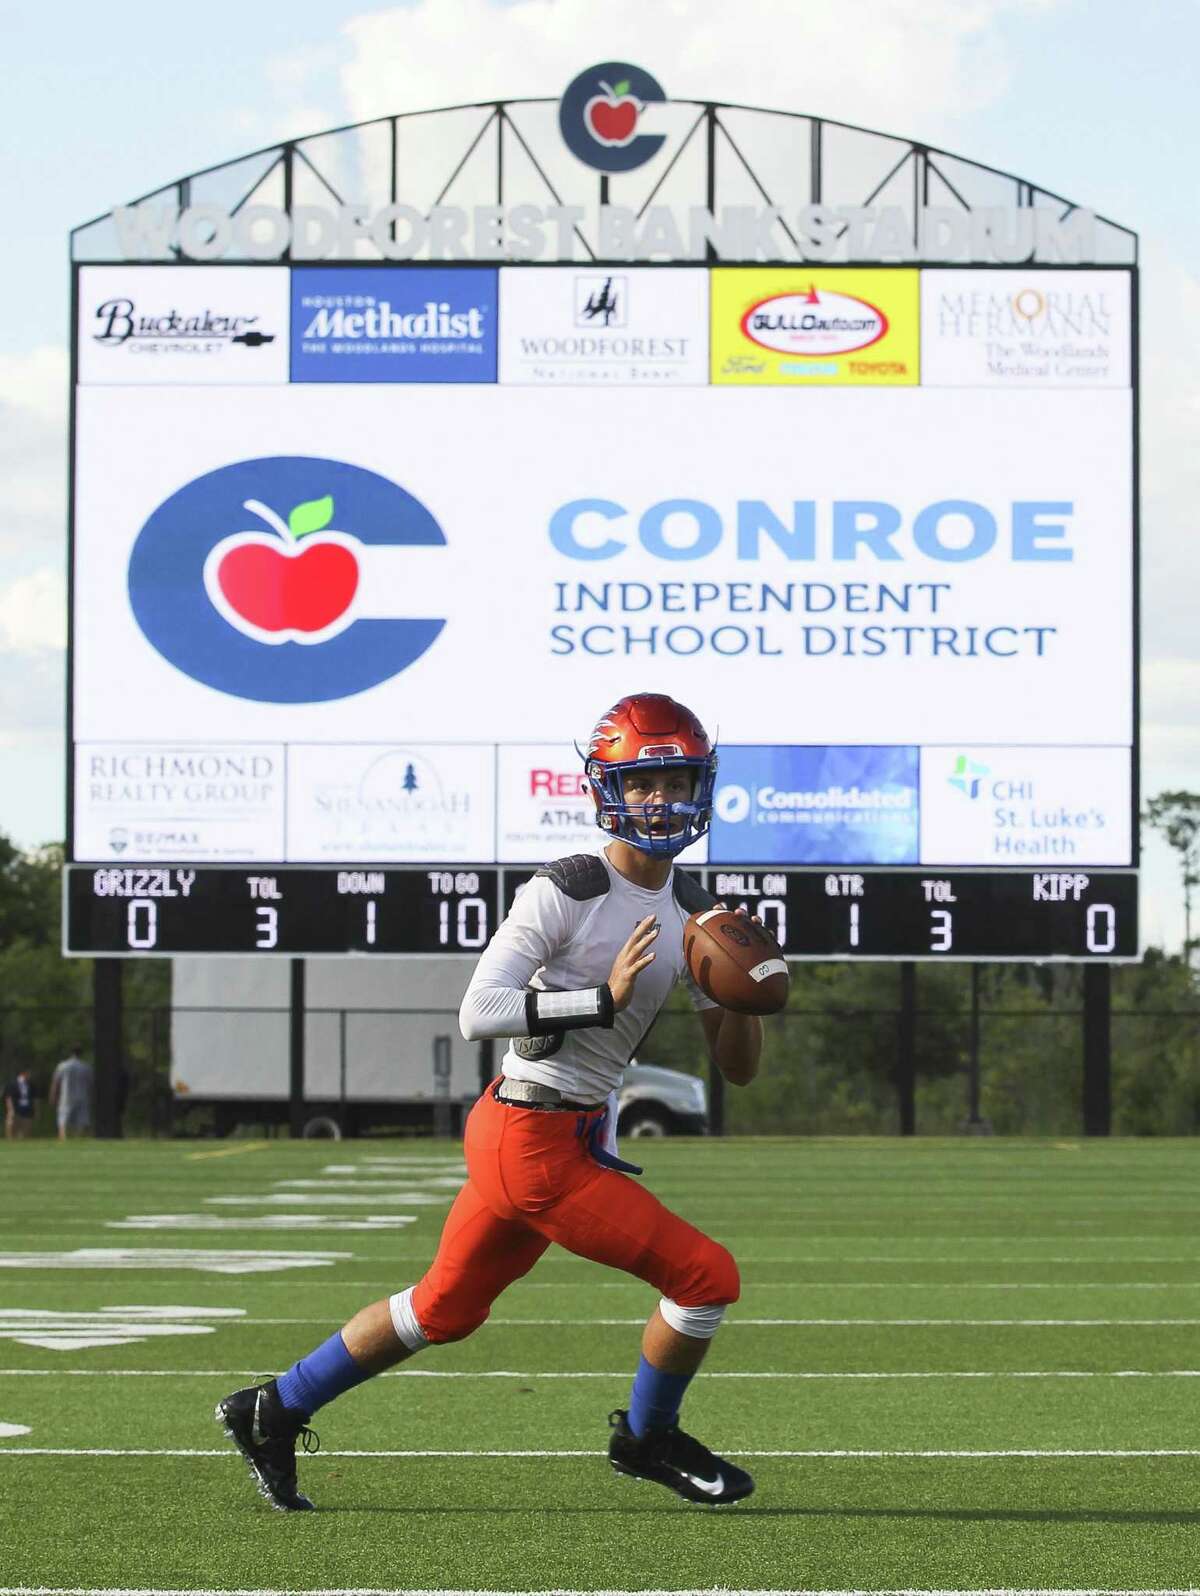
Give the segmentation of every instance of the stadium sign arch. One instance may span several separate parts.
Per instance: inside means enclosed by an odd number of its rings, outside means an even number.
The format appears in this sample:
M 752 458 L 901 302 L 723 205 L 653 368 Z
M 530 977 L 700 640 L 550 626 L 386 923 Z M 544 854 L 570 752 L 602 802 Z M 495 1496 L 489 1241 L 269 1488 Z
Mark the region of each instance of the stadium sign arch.
M 72 253 L 75 261 L 662 261 L 1134 265 L 1138 247 L 1134 232 L 1027 180 L 913 140 L 805 114 L 674 97 L 635 99 L 638 82 L 655 81 L 629 64 L 612 63 L 581 73 L 562 98 L 502 100 L 387 116 L 262 148 L 244 157 L 190 174 L 73 230 Z M 638 104 L 638 130 L 629 145 L 594 141 L 592 156 L 580 158 L 587 132 L 563 137 L 577 82 L 634 84 L 612 97 L 614 112 Z M 591 164 L 634 152 L 641 158 L 620 170 Z

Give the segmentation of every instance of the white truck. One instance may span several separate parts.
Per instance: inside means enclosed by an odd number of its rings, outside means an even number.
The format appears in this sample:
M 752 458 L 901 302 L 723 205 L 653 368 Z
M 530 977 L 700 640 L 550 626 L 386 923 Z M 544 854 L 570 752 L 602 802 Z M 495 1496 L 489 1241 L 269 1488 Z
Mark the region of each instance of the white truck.
M 399 965 L 391 960 L 306 960 L 305 1063 L 305 1122 L 310 1134 L 353 1136 L 386 1129 L 459 1135 L 466 1112 L 497 1067 L 501 1049 L 462 1040 L 456 1014 L 468 971 L 461 961 L 437 959 Z M 280 1126 L 289 1123 L 289 973 L 287 961 L 181 958 L 174 960 L 171 1036 L 171 1087 L 177 1123 L 224 1136 L 240 1126 Z M 708 1127 L 707 1090 L 701 1077 L 638 1061 L 629 1068 L 620 1096 L 620 1136 L 704 1134 Z

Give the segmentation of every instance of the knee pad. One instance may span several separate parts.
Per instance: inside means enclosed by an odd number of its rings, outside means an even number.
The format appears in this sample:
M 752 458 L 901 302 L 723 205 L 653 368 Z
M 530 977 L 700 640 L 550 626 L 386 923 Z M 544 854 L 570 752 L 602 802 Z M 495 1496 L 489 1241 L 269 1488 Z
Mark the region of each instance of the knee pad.
M 688 1307 L 680 1305 L 663 1296 L 659 1303 L 659 1312 L 667 1324 L 681 1334 L 698 1339 L 711 1339 L 715 1334 L 725 1314 L 725 1305 L 701 1306 Z

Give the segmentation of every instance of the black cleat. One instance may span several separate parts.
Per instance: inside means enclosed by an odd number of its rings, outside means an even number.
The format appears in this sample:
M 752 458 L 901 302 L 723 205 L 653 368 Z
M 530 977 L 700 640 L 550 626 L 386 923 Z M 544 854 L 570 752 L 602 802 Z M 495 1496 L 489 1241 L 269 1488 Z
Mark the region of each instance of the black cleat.
M 222 1399 L 216 1406 L 214 1417 L 245 1458 L 261 1494 L 273 1508 L 282 1511 L 314 1510 L 314 1503 L 298 1490 L 296 1468 L 296 1442 L 299 1437 L 305 1452 L 315 1452 L 320 1445 L 316 1433 L 307 1427 L 300 1415 L 284 1407 L 279 1397 L 275 1380 L 240 1390 Z
M 713 1505 L 735 1502 L 750 1495 L 754 1489 L 754 1480 L 748 1473 L 726 1460 L 715 1455 L 698 1441 L 673 1425 L 667 1429 L 652 1431 L 639 1438 L 629 1428 L 627 1411 L 618 1409 L 610 1415 L 609 1461 L 616 1472 L 664 1484 L 690 1502 Z

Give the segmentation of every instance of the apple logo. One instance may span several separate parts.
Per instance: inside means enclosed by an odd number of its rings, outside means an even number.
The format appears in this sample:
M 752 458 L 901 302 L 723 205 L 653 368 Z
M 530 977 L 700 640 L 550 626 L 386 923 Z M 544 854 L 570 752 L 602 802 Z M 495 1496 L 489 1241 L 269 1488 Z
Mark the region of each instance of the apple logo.
M 243 500 L 243 508 L 263 521 L 271 531 L 249 530 L 237 532 L 219 541 L 205 558 L 203 576 L 206 592 L 213 606 L 232 627 L 261 643 L 276 644 L 292 641 L 304 644 L 323 643 L 352 624 L 359 585 L 361 543 L 350 535 L 329 528 L 334 512 L 334 498 L 326 496 L 295 505 L 285 523 L 271 508 L 255 498 Z
M 644 104 L 630 92 L 631 84 L 627 78 L 612 86 L 602 80 L 599 85 L 603 93 L 591 97 L 584 106 L 584 120 L 587 130 L 596 141 L 607 147 L 623 147 L 629 145 L 636 136 L 638 117 L 645 108 Z
M 207 689 L 260 704 L 325 704 L 371 690 L 398 676 L 423 658 L 447 629 L 446 604 L 430 593 L 432 614 L 412 614 L 413 603 L 376 576 L 408 548 L 446 548 L 447 537 L 427 505 L 398 483 L 360 465 L 316 456 L 269 455 L 228 462 L 181 481 L 148 515 L 129 552 L 126 582 L 130 612 L 151 650 L 167 664 Z
M 607 175 L 632 172 L 653 158 L 665 146 L 666 133 L 653 134 L 639 131 L 648 119 L 641 114 L 651 107 L 665 105 L 667 98 L 661 84 L 646 70 L 630 62 L 606 61 L 591 65 L 572 79 L 560 98 L 558 120 L 561 137 L 572 154 L 587 167 Z

